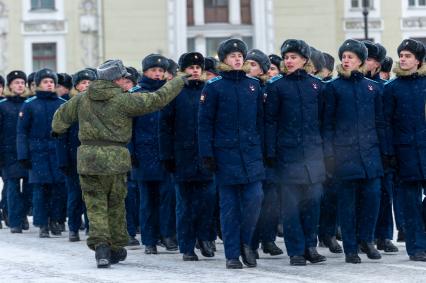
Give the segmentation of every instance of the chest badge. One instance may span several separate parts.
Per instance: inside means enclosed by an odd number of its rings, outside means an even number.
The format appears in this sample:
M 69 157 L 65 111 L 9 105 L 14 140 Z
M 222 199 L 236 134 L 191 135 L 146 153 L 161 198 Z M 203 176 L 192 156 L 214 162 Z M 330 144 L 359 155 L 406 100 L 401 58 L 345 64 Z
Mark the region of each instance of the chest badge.
M 203 94 L 205 93 L 201 94 L 200 99 L 200 103 L 204 103 L 206 98 L 205 94 Z
M 249 88 L 253 93 L 256 89 L 254 85 L 249 85 Z
M 317 90 L 319 88 L 318 84 L 314 83 L 312 85 L 315 90 Z
M 373 86 L 372 85 L 368 85 L 368 87 L 369 91 L 373 91 Z
M 19 113 L 19 117 L 22 118 L 23 118 L 24 114 L 21 110 Z

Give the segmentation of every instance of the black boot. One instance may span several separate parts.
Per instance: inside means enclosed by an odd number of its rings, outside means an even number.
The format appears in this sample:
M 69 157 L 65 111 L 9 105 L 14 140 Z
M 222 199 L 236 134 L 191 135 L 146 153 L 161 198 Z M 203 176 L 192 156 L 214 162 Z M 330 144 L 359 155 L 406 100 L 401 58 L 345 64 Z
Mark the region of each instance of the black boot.
M 24 230 L 29 230 L 29 224 L 27 216 L 26 215 L 23 219 L 22 228 Z
M 127 246 L 132 247 L 138 247 L 140 246 L 140 242 L 134 237 L 133 236 L 129 236 L 129 240 L 128 241 Z
M 52 235 L 59 236 L 62 234 L 62 230 L 60 224 L 58 222 L 54 221 L 52 221 L 50 225 L 50 230 L 52 234 Z
M 257 249 L 253 251 L 255 255 L 255 258 L 258 259 L 260 258 L 259 254 Z
M 283 251 L 274 243 L 276 242 L 269 242 L 263 243 L 262 241 L 262 247 L 263 253 L 269 254 L 272 256 L 283 254 Z
M 59 223 L 59 228 L 61 232 L 65 232 L 66 230 L 65 223 Z
M 22 233 L 22 228 L 20 227 L 11 227 L 10 230 L 11 233 Z
M 212 249 L 211 245 L 209 241 L 198 241 L 200 249 L 201 252 L 204 257 L 214 257 L 214 251 Z
M 110 247 L 106 244 L 102 243 L 102 244 L 97 245 L 95 249 L 95 256 L 98 268 L 106 268 L 110 267 L 111 252 Z
M 119 248 L 118 250 L 114 251 L 111 250 L 111 254 L 110 263 L 112 264 L 116 264 L 120 261 L 124 261 L 126 259 L 127 255 L 127 250 L 124 248 Z
M 183 261 L 198 261 L 198 257 L 193 250 L 192 252 L 188 252 L 183 254 Z
M 72 242 L 76 242 L 80 241 L 79 233 L 77 232 L 69 231 L 69 241 Z
M 47 226 L 41 226 L 39 232 L 39 237 L 42 238 L 48 238 L 50 237 L 49 232 L 49 230 Z
M 177 242 L 175 238 L 173 237 L 167 237 L 162 239 L 162 242 L 165 247 L 167 251 L 174 251 L 178 250 Z
M 343 251 L 342 247 L 341 246 L 337 241 L 336 237 L 325 237 L 322 242 L 323 242 L 324 245 L 329 248 L 330 252 L 335 253 L 342 253 Z
M 216 245 L 215 241 L 210 241 L 209 243 L 211 248 L 213 252 L 216 252 Z
M 277 236 L 283 238 L 284 234 L 283 236 L 283 224 L 278 224 L 277 227 Z
M 345 257 L 345 262 L 348 263 L 357 264 L 361 263 L 361 259 L 358 255 L 358 254 L 354 253 L 356 254 L 346 254 Z
M 243 244 L 241 248 L 241 256 L 244 264 L 248 267 L 257 267 L 256 256 L 255 254 L 249 245 Z
M 418 252 L 413 255 L 410 255 L 409 258 L 411 261 L 424 261 L 422 262 L 426 261 L 426 252 Z
M 381 259 L 381 255 L 375 247 L 373 243 L 369 243 L 362 241 L 359 246 L 362 252 L 366 253 L 367 257 L 370 259 L 375 259 L 373 260 Z
M 321 255 L 317 252 L 316 247 L 310 247 L 312 248 L 308 248 L 305 252 L 305 259 L 311 262 L 312 263 L 316 263 L 323 262 L 327 260 L 325 256 Z
M 157 247 L 155 246 L 145 246 L 145 254 L 155 254 L 159 253 L 157 251 Z
M 404 231 L 400 230 L 399 232 L 398 230 L 397 241 L 398 242 L 405 242 L 405 235 Z
M 238 259 L 227 259 L 226 262 L 226 268 L 229 269 L 242 269 L 243 267 L 243 266 L 240 260 Z
M 295 266 L 305 266 L 306 264 L 306 260 L 304 256 L 290 256 L 290 265 Z
M 377 249 L 379 250 L 383 250 L 384 252 L 393 253 L 397 252 L 399 251 L 397 247 L 393 244 L 391 240 L 387 239 L 383 240 L 382 239 L 378 239 L 377 242 Z

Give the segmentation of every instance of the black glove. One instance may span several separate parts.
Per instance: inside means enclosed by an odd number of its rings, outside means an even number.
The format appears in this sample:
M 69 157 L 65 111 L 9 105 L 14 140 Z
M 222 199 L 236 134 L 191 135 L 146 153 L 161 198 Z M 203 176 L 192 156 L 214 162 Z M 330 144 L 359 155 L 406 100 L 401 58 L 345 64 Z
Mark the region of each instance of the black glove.
M 216 172 L 217 170 L 217 168 L 215 160 L 213 157 L 204 157 L 202 160 L 202 164 L 203 168 L 204 168 L 212 172 Z
M 266 166 L 267 167 L 271 168 L 275 166 L 276 162 L 276 159 L 272 157 L 265 157 L 264 159 L 264 163 Z
M 188 74 L 182 77 L 182 78 L 184 82 L 184 83 L 187 87 L 189 84 L 189 78 L 193 75 L 190 74 Z
M 70 176 L 72 173 L 72 171 L 70 167 L 68 166 L 60 166 L 59 169 L 62 173 L 63 174 L 66 176 Z
M 331 156 L 325 158 L 325 164 L 327 177 L 330 178 L 334 175 L 335 167 L 335 158 Z
M 176 167 L 175 160 L 173 159 L 169 159 L 167 160 L 163 160 L 162 162 L 164 167 L 166 171 L 170 173 L 174 173 L 176 171 Z
M 137 167 L 135 168 L 139 167 L 139 162 L 136 156 L 135 155 L 131 155 L 131 163 L 132 167 Z
M 59 138 L 62 134 L 57 133 L 53 131 L 52 130 L 50 134 L 51 136 L 51 137 L 55 138 Z
M 19 160 L 19 162 L 24 169 L 28 169 L 28 170 L 32 168 L 32 164 L 30 160 L 29 159 L 25 159 L 23 160 Z
M 385 170 L 388 169 L 398 169 L 398 163 L 396 157 L 392 155 L 382 155 L 382 163 Z

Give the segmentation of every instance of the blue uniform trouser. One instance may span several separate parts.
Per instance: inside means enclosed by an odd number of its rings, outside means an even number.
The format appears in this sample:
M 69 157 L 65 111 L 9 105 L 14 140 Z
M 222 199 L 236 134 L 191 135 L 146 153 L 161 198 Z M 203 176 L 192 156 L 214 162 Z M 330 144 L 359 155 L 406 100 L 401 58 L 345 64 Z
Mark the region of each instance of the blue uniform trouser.
M 138 186 L 140 193 L 140 217 L 141 237 L 143 245 L 150 246 L 155 246 L 160 237 L 171 237 L 175 235 L 176 231 L 176 223 L 175 204 L 176 200 L 174 184 L 168 179 L 164 181 L 138 181 Z
M 78 174 L 74 174 L 66 177 L 66 186 L 68 191 L 67 202 L 67 207 L 68 223 L 69 231 L 74 232 L 78 232 L 81 226 L 82 222 L 81 217 L 83 213 L 85 217 L 85 225 L 88 229 L 88 222 L 86 210 L 82 195 L 82 191 L 80 186 L 80 182 Z
M 264 198 L 263 199 L 260 213 L 256 228 L 253 234 L 251 246 L 253 250 L 259 249 L 259 244 L 260 242 L 264 243 L 276 241 L 275 240 L 280 211 L 280 203 L 278 197 L 279 184 L 272 182 L 264 181 L 262 186 Z
M 65 223 L 66 221 L 67 216 L 68 200 L 68 188 L 66 184 L 66 178 L 64 186 L 58 187 L 58 189 L 60 193 L 60 215 L 59 222 L 61 223 Z
M 220 206 L 220 219 L 226 259 L 239 259 L 241 247 L 242 244 L 251 245 L 252 237 L 260 212 L 263 197 L 262 182 L 258 181 L 253 183 L 236 185 L 225 185 L 219 186 Z
M 127 183 L 127 195 L 125 200 L 126 216 L 127 225 L 127 229 L 129 236 L 134 237 L 136 236 L 137 228 L 139 221 L 139 193 L 138 189 L 137 182 L 128 178 Z
M 387 172 L 384 176 L 381 188 L 381 196 L 379 213 L 376 226 L 375 237 L 377 239 L 393 239 L 393 225 L 392 204 L 393 194 L 394 176 L 394 172 Z
M 1 195 L 0 204 L 0 209 L 2 209 L 3 213 L 7 214 L 8 207 L 7 202 L 7 180 L 3 179 L 3 187 Z
M 22 190 L 21 187 L 21 178 L 14 178 L 12 179 L 8 179 L 7 184 L 7 200 L 9 211 L 8 218 L 9 216 L 9 226 L 13 228 L 22 228 L 23 220 L 26 216 L 28 209 L 28 204 L 25 199 L 26 195 L 28 195 L 28 191 L 32 187 L 28 183 L 28 178 L 22 178 Z
M 284 240 L 288 256 L 302 256 L 305 254 L 305 250 L 312 247 L 316 247 L 317 243 L 317 238 L 319 218 L 321 197 L 322 193 L 322 186 L 321 182 L 316 184 L 306 185 L 300 185 L 286 184 L 282 185 L 282 210 L 283 224 Z
M 340 224 L 342 232 L 343 245 L 345 254 L 351 254 L 358 253 L 358 241 L 373 242 L 374 237 L 374 233 L 380 206 L 381 182 L 380 178 L 373 178 L 375 179 L 351 180 L 343 181 L 339 182 L 338 197 L 338 209 Z M 357 214 L 357 208 L 359 208 L 359 212 Z
M 183 182 L 176 185 L 176 209 L 177 235 L 180 253 L 189 253 L 194 251 L 196 239 L 203 241 L 210 241 L 211 226 L 213 225 L 213 217 L 216 200 L 216 191 L 213 181 L 207 181 L 203 182 Z
M 404 180 L 401 184 L 401 189 L 404 206 L 405 232 L 406 248 L 408 255 L 413 255 L 418 252 L 426 252 L 426 235 L 425 228 L 422 217 L 422 186 L 421 182 L 404 182 Z
M 396 177 L 393 188 L 393 204 L 395 221 L 397 230 L 400 231 L 405 231 L 405 223 L 403 210 L 404 210 L 403 206 L 404 206 L 402 193 L 402 189 L 400 183 L 400 182 Z
M 324 186 L 321 202 L 319 225 L 318 237 L 320 241 L 323 241 L 324 239 L 336 236 L 337 230 L 337 197 L 338 183 L 333 180 L 327 180 L 324 184 L 323 188 Z
M 218 186 L 214 183 L 215 197 L 215 201 L 213 215 L 213 219 L 212 224 L 210 228 L 210 232 L 209 241 L 215 241 L 217 238 L 218 233 L 220 233 L 220 216 L 219 197 L 219 190 Z
M 36 183 L 32 185 L 33 187 L 33 213 L 35 226 L 36 225 L 40 227 L 44 226 L 48 226 L 49 219 L 55 222 L 60 221 L 61 215 L 61 193 L 59 187 L 64 185 L 63 183 L 43 184 Z

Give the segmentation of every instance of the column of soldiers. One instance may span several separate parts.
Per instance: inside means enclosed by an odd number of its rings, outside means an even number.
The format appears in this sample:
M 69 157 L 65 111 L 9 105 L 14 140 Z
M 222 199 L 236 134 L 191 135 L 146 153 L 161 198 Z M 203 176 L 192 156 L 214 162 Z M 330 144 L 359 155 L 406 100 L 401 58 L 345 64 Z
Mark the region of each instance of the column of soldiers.
M 280 55 L 268 55 L 257 49 L 248 50 L 247 45 L 239 39 L 229 39 L 218 45 L 218 59 L 193 52 L 182 54 L 177 63 L 159 54 L 151 54 L 142 59 L 142 74 L 118 60 L 108 60 L 95 69 L 88 68 L 71 75 L 43 69 L 29 75 L 16 69 L 0 80 L 0 92 L 4 98 L 0 103 L 0 163 L 4 185 L 1 205 L 2 217 L 13 234 L 29 229 L 28 215 L 33 214 L 33 225 L 39 228 L 40 239 L 62 234 L 67 219 L 70 242 L 80 241 L 79 229 L 87 230 L 87 246 L 94 251 L 98 268 L 108 267 L 126 259 L 126 248 L 139 247 L 138 232 L 146 254 L 158 254 L 157 247 L 180 252 L 184 261 L 198 261 L 197 249 L 206 257 L 215 257 L 217 236 L 223 240 L 227 268 L 256 267 L 260 248 L 264 254 L 279 255 L 284 251 L 274 243 L 277 236 L 283 236 L 286 250 L 291 265 L 299 266 L 326 261 L 326 257 L 318 253 L 317 246 L 326 247 L 333 253 L 344 253 L 346 263 L 361 263 L 360 252 L 373 260 L 381 259 L 380 250 L 391 254 L 399 251 L 393 243 L 394 216 L 398 232 L 397 241 L 405 241 L 409 260 L 426 262 L 426 239 L 425 226 L 426 202 L 421 203 L 426 181 L 426 84 L 425 46 L 414 39 L 403 40 L 397 49 L 399 60 L 393 70 L 395 77 L 391 78 L 393 62 L 382 45 L 368 41 L 346 40 L 338 50 L 337 76 L 333 77 L 335 58 L 296 38 L 283 41 Z

